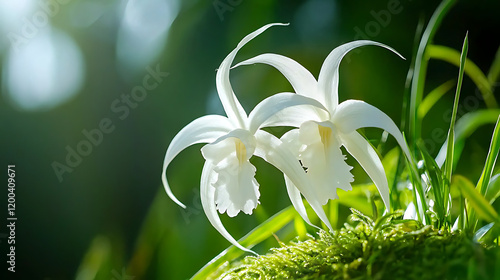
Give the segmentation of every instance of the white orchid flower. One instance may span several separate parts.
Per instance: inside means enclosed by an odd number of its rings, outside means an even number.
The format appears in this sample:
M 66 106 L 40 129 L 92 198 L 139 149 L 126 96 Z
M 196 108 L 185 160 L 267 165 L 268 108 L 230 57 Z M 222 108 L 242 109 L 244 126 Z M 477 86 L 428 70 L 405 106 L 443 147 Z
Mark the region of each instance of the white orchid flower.
M 410 158 L 409 151 L 401 133 L 390 117 L 375 107 L 362 101 L 354 100 L 348 100 L 339 104 L 338 99 L 339 66 L 342 59 L 348 52 L 355 48 L 366 45 L 377 45 L 390 50 L 401 57 L 395 50 L 381 43 L 366 40 L 362 40 L 344 44 L 334 49 L 325 60 L 320 71 L 318 80 L 306 69 L 295 61 L 287 57 L 276 54 L 263 54 L 244 61 L 235 66 L 263 63 L 275 67 L 288 79 L 297 94 L 305 96 L 318 100 L 326 108 L 327 112 L 313 108 L 297 107 L 286 109 L 267 121 L 266 125 L 283 125 L 301 128 L 290 130 L 280 139 L 287 144 L 307 170 L 307 174 L 312 182 L 317 197 L 321 198 L 321 203 L 326 204 L 328 200 L 338 198 L 336 189 L 352 190 L 353 175 L 349 172 L 352 168 L 347 164 L 340 148 L 342 146 L 358 161 L 377 187 L 387 210 L 390 210 L 389 188 L 383 166 L 376 152 L 366 139 L 355 130 L 365 127 L 375 127 L 383 129 L 395 137 L 407 157 Z M 285 173 L 287 188 L 292 202 L 303 218 L 309 222 L 301 197 L 294 183 L 287 178 Z
M 239 49 L 268 28 L 276 24 L 269 24 L 246 36 L 230 54 L 224 59 L 217 72 L 216 83 L 218 93 L 227 117 L 216 115 L 209 115 L 198 118 L 187 125 L 174 137 L 167 150 L 164 162 L 162 178 L 165 189 L 170 198 L 182 207 L 186 207 L 173 194 L 169 186 L 166 176 L 166 170 L 176 155 L 189 146 L 199 143 L 209 143 L 201 149 L 203 156 L 206 160 L 202 171 L 200 187 L 202 207 L 212 225 L 230 242 L 243 250 L 252 252 L 239 244 L 227 231 L 222 224 L 217 212 L 226 213 L 231 217 L 235 216 L 241 211 L 250 215 L 259 203 L 259 185 L 255 178 L 256 169 L 249 160 L 254 155 L 261 157 L 284 173 L 309 202 L 320 218 L 332 229 L 317 197 L 302 167 L 296 159 L 294 154 L 276 137 L 259 129 L 269 125 L 268 119 L 272 118 L 277 119 L 274 115 L 292 106 L 301 107 L 315 106 L 320 110 L 326 110 L 318 101 L 293 93 L 280 93 L 267 98 L 257 105 L 248 116 L 234 94 L 229 79 L 229 71 L 234 58 Z M 287 114 L 281 114 L 285 119 Z

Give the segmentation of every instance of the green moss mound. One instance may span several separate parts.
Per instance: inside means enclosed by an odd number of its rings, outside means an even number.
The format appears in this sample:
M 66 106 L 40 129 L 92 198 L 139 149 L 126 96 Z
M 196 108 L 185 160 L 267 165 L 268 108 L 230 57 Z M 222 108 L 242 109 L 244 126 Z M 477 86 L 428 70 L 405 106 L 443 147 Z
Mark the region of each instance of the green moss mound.
M 439 231 L 412 220 L 394 219 L 395 214 L 386 216 L 375 223 L 360 213 L 352 214 L 352 222 L 333 234 L 321 231 L 318 237 L 301 242 L 293 242 L 288 245 L 273 249 L 271 253 L 258 257 L 248 256 L 218 278 L 223 280 L 238 279 L 500 279 L 500 251 L 497 246 L 486 247 L 473 241 L 464 234 L 459 232 Z

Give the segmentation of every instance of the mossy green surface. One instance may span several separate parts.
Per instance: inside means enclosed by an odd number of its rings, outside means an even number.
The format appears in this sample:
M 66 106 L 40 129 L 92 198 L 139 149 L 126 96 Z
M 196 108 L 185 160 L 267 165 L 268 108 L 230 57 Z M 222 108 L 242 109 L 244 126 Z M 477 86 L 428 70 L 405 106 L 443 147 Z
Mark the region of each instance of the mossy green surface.
M 486 247 L 474 242 L 462 232 L 437 231 L 430 226 L 424 226 L 413 220 L 393 219 L 394 215 L 384 217 L 376 223 L 358 213 L 351 216 L 353 221 L 332 234 L 323 231 L 319 232 L 318 237 L 301 242 L 293 242 L 288 245 L 272 249 L 270 253 L 258 257 L 248 256 L 240 262 L 231 265 L 229 269 L 217 279 L 235 279 L 500 279 L 499 246 Z

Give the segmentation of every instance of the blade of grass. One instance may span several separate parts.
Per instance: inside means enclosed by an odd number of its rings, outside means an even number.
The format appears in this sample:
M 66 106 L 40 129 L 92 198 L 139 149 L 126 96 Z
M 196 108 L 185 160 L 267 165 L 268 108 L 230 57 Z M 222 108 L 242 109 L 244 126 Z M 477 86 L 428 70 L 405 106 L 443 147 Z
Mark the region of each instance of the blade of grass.
M 497 174 L 491 177 L 490 182 L 489 182 L 485 197 L 490 203 L 491 205 L 500 195 L 500 173 Z
M 468 33 L 467 31 L 463 44 L 462 51 L 460 57 L 460 64 L 454 103 L 447 140 L 447 151 L 444 165 L 442 187 L 443 185 L 443 192 L 445 195 L 443 198 L 443 206 L 447 207 L 450 202 L 451 205 L 451 200 L 449 200 L 450 186 L 451 179 L 453 168 L 453 161 L 455 138 L 455 124 L 458 108 L 458 102 L 460 98 L 460 94 L 465 66 L 468 49 Z M 461 212 L 465 209 L 460 209 Z
M 463 196 L 465 196 L 469 204 L 481 218 L 488 222 L 499 222 L 499 217 L 496 211 L 480 193 L 476 189 L 470 180 L 460 175 L 453 175 L 453 183 L 461 192 Z M 469 221 L 470 224 L 473 224 L 477 221 Z
M 412 185 L 413 198 L 413 202 L 417 210 L 418 220 L 426 225 L 430 225 L 431 221 L 427 211 L 429 207 L 426 200 L 422 184 L 420 175 L 416 164 L 413 157 L 409 159 L 406 159 L 408 168 L 410 169 L 409 175 L 410 181 Z M 403 138 L 406 144 L 407 145 L 405 136 Z
M 463 79 L 463 77 L 468 49 L 468 32 L 465 37 L 460 58 L 460 63 L 459 74 L 458 78 L 454 103 L 447 140 L 447 150 L 445 162 L 443 175 L 446 181 L 445 185 L 451 181 L 451 178 L 453 166 L 453 155 L 455 140 L 455 123 L 457 114 L 461 88 Z
M 485 74 L 481 70 L 478 66 L 469 59 L 468 58 L 465 67 L 465 74 L 471 78 L 478 88 L 481 93 L 485 103 L 488 108 L 497 108 L 498 104 L 493 94 L 491 84 Z M 429 58 L 442 60 L 454 65 L 457 67 L 461 65 L 461 55 L 458 51 L 451 48 L 445 46 L 433 45 L 429 45 L 426 50 L 426 54 Z
M 297 231 L 297 236 L 301 239 L 302 239 L 306 238 L 307 234 L 307 230 L 305 222 L 299 215 L 295 215 L 297 216 L 294 219 L 294 226 L 296 233 Z
M 454 162 L 454 167 L 461 155 L 461 149 L 464 145 L 465 140 L 475 131 L 480 127 L 486 124 L 495 123 L 497 119 L 500 114 L 500 109 L 484 109 L 465 114 L 456 122 L 455 129 L 455 139 Z M 436 158 L 436 161 L 440 167 L 443 165 L 446 155 L 447 141 L 442 146 Z
M 423 100 L 418 109 L 418 116 L 421 121 L 428 112 L 436 103 L 440 98 L 455 86 L 456 82 L 456 81 L 452 79 L 442 84 L 433 90 L 428 94 L 426 96 Z
M 402 115 L 401 120 L 400 131 L 407 131 L 408 127 L 408 119 L 411 115 L 410 114 L 410 89 L 415 71 L 415 67 L 417 55 L 420 39 L 424 30 L 425 22 L 425 17 L 421 14 L 417 25 L 414 37 L 412 51 L 410 66 L 408 70 L 405 83 L 405 87 L 403 99 Z M 402 155 L 400 155 L 400 160 L 402 163 Z
M 500 150 L 500 116 L 499 116 L 494 130 L 491 142 L 489 151 L 487 156 L 485 165 L 482 172 L 481 176 L 476 187 L 479 193 L 485 195 L 493 170 L 494 166 Z
M 428 180 L 431 187 L 430 189 L 434 196 L 434 204 L 433 209 L 437 216 L 438 220 L 438 227 L 440 228 L 445 222 L 448 214 L 446 210 L 449 209 L 445 202 L 447 199 L 444 198 L 449 194 L 444 193 L 444 186 L 442 178 L 442 171 L 431 156 L 421 147 L 420 149 L 421 151 L 425 169 Z
M 93 240 L 80 265 L 77 271 L 75 278 L 77 280 L 103 279 L 105 275 L 109 277 L 109 273 L 112 269 L 113 265 L 111 260 L 113 255 L 111 242 L 107 237 L 103 236 L 96 236 Z
M 272 236 L 275 233 L 293 220 L 298 214 L 293 206 L 290 206 L 276 214 L 260 225 L 238 241 L 243 246 L 250 249 L 257 244 Z M 230 246 L 210 261 L 191 278 L 192 280 L 203 279 L 212 279 L 209 277 L 223 265 L 227 262 L 230 262 L 246 253 L 235 246 Z
M 352 188 L 358 190 L 356 192 L 350 191 L 344 191 L 339 189 L 337 192 L 338 196 L 339 196 L 338 203 L 350 208 L 354 208 L 366 215 L 371 216 L 373 215 L 372 207 L 368 200 L 367 193 L 378 193 L 373 183 L 368 185 L 363 185 L 358 187 Z
M 488 74 L 487 78 L 490 84 L 493 84 L 498 81 L 498 79 L 500 76 L 500 46 L 497 51 L 493 62 L 488 73 Z
M 428 44 L 432 41 L 435 34 L 443 19 L 450 9 L 457 0 L 443 0 L 431 17 L 420 42 L 416 56 L 415 68 L 413 74 L 410 96 L 410 114 L 409 118 L 410 132 L 410 136 L 412 141 L 413 155 L 417 156 L 417 142 L 420 137 L 420 124 L 417 113 L 423 96 L 428 59 L 424 55 Z

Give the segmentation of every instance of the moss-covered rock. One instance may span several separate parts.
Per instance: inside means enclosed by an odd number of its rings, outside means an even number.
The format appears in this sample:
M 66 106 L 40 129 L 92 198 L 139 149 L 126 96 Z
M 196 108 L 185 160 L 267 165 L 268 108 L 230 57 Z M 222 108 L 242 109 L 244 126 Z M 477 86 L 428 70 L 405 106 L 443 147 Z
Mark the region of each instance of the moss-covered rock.
M 316 238 L 312 237 L 308 240 L 284 245 L 280 248 L 274 248 L 270 253 L 258 257 L 248 256 L 240 262 L 232 265 L 230 269 L 218 278 L 223 280 L 234 279 L 500 279 L 500 251 L 497 246 L 487 248 L 483 245 L 474 242 L 462 232 L 439 231 L 412 220 L 393 219 L 394 215 L 387 216 L 374 223 L 368 218 L 358 213 L 352 216 L 352 222 L 333 234 L 321 231 Z

